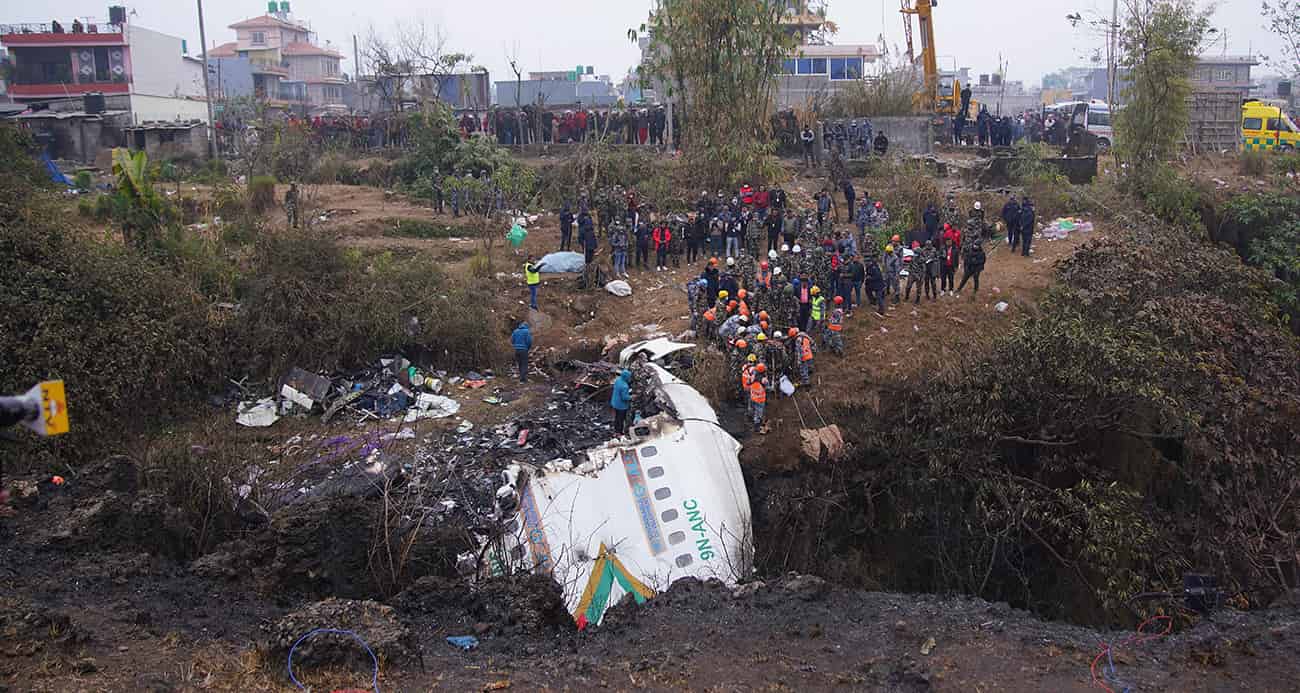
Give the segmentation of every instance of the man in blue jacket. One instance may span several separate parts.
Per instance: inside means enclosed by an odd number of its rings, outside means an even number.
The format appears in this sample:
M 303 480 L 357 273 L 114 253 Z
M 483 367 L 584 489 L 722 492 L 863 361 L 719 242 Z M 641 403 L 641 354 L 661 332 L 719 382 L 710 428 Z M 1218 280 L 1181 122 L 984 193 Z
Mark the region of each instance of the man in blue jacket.
M 521 383 L 527 383 L 527 375 L 529 367 L 529 353 L 533 345 L 533 339 L 527 322 L 520 324 L 518 328 L 512 333 L 511 342 L 514 349 Z
M 614 424 L 615 432 L 620 436 L 625 435 L 627 431 L 628 415 L 631 404 L 631 381 L 632 375 L 630 370 L 624 369 L 620 373 L 614 384 L 610 404 L 614 412 Z

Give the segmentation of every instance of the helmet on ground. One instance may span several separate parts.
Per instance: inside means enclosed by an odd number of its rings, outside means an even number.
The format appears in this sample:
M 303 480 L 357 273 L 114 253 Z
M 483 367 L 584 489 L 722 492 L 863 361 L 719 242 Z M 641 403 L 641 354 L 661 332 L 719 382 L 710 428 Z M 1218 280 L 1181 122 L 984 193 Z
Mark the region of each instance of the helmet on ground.
M 759 373 L 766 373 L 767 369 L 765 364 L 761 363 L 757 365 L 756 370 Z
M 726 290 L 722 290 L 718 292 L 718 297 L 722 299 L 725 299 L 729 297 L 729 292 Z
M 798 331 L 797 329 L 792 327 L 793 328 L 789 328 L 788 332 L 788 336 L 792 338 L 797 336 L 798 335 Z
M 811 294 L 814 295 L 819 295 L 821 292 L 819 287 L 815 286 L 813 286 L 811 290 Z
M 778 258 L 778 254 L 776 250 L 769 250 L 768 254 L 769 258 L 774 260 Z
M 842 305 L 844 301 L 842 296 L 836 296 L 834 299 L 834 304 L 837 305 Z

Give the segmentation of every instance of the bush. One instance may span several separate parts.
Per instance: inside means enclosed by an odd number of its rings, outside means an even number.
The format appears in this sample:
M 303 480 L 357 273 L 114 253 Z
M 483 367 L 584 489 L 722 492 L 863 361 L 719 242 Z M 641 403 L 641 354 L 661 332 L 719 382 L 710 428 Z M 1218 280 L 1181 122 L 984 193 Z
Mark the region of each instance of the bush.
M 268 176 L 258 176 L 251 179 L 248 186 L 249 202 L 249 207 L 254 213 L 263 214 L 273 209 L 277 203 L 275 188 L 276 184 L 276 178 Z
M 93 180 L 89 171 L 82 170 L 75 175 L 74 182 L 75 187 L 83 191 L 90 191 L 93 187 Z
M 94 219 L 96 212 L 96 204 L 97 198 L 86 197 L 84 196 L 78 200 L 78 213 L 80 217 L 87 219 Z
M 451 286 L 436 269 L 436 264 L 417 256 L 399 257 L 389 253 L 366 257 L 355 251 L 345 251 L 330 240 L 305 233 L 261 236 L 256 244 L 236 330 L 239 350 L 234 363 L 240 371 L 260 376 L 278 375 L 294 365 L 312 369 L 330 369 L 368 364 L 376 355 L 415 345 L 423 345 L 442 368 L 475 367 L 500 362 L 504 347 L 494 326 L 497 320 L 486 308 L 488 297 Z M 410 318 L 418 318 L 419 328 L 411 329 Z
M 491 277 L 492 272 L 492 264 L 490 259 L 486 253 L 479 251 L 472 256 L 469 262 L 469 272 L 472 277 L 480 279 Z
M 860 453 L 863 478 L 835 479 L 835 489 L 863 488 L 839 503 L 877 509 L 859 522 L 872 528 L 870 536 L 823 549 L 844 556 L 882 545 L 921 543 L 922 548 L 903 560 L 886 586 L 964 591 L 1041 610 L 1049 615 L 1109 620 L 1126 617 L 1125 600 L 1139 591 L 1178 591 L 1183 571 L 1209 571 L 1233 588 L 1284 588 L 1273 556 L 1294 556 L 1300 545 L 1300 441 L 1290 431 L 1300 411 L 1300 345 L 1278 327 L 1266 276 L 1244 267 L 1225 251 L 1188 240 L 1182 230 L 1160 227 L 1146 241 L 1102 239 L 1092 241 L 1058 266 L 1060 284 L 1047 292 L 1033 316 L 1025 318 L 988 353 L 897 396 L 880 421 L 866 423 L 858 433 L 870 442 Z
M 1240 172 L 1244 175 L 1255 176 L 1261 176 L 1268 172 L 1271 161 L 1268 152 L 1256 150 L 1244 151 L 1240 154 L 1239 163 Z
M 120 432 L 138 422 L 170 418 L 186 403 L 199 400 L 220 382 L 221 340 L 207 321 L 207 305 L 202 296 L 172 270 L 130 248 L 89 237 L 68 226 L 51 200 L 31 199 L 22 223 L 12 224 L 13 217 L 0 217 L 0 265 L 5 265 L 8 279 L 0 284 L 0 310 L 5 316 L 6 329 L 0 331 L 0 391 L 17 392 L 47 378 L 63 378 L 67 384 L 74 424 L 72 435 L 51 444 L 63 450 L 95 443 L 103 433 Z

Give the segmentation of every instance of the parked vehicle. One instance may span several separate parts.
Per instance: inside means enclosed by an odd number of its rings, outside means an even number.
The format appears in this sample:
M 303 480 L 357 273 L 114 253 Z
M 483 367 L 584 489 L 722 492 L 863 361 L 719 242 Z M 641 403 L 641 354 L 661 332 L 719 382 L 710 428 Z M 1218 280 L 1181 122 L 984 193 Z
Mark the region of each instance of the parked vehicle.
M 1300 145 L 1300 130 L 1286 113 L 1278 106 L 1264 101 L 1248 100 L 1242 104 L 1242 142 L 1244 151 L 1267 151 L 1276 149 L 1285 152 L 1295 151 Z

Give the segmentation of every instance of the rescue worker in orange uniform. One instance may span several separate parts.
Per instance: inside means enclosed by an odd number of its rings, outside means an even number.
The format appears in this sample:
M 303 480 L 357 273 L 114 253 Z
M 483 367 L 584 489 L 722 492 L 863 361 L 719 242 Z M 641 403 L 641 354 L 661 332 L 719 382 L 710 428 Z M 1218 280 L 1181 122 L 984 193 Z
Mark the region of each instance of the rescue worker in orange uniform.
M 766 434 L 767 429 L 764 423 L 765 409 L 767 397 L 768 382 L 766 376 L 766 365 L 761 363 L 755 367 L 755 380 L 749 384 L 748 391 L 750 406 L 750 411 L 755 433 Z
M 826 337 L 827 344 L 838 356 L 843 356 L 844 350 L 843 332 L 845 315 L 843 308 L 844 298 L 837 295 L 834 299 L 834 307 L 828 317 Z
M 811 375 L 814 369 L 814 352 L 813 339 L 805 332 L 792 328 L 790 332 L 797 361 L 799 365 L 799 373 L 802 385 L 806 387 L 811 385 Z

